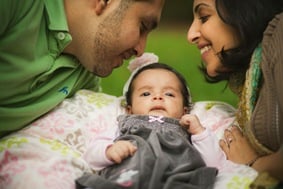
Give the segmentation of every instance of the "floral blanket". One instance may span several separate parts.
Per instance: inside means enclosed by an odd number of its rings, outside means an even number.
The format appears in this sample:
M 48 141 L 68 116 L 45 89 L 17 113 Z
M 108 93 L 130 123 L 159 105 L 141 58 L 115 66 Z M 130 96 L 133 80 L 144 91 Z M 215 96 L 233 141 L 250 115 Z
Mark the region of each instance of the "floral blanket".
M 116 124 L 116 117 L 121 114 L 125 113 L 121 105 L 122 98 L 109 95 L 102 93 L 97 93 L 86 90 L 80 90 L 73 98 L 67 99 L 52 111 L 23 129 L 4 138 L 0 139 L 0 189 L 29 189 L 33 188 L 46 189 L 75 189 L 75 179 L 79 177 L 85 172 L 90 172 L 92 171 L 86 162 L 83 160 L 82 155 L 89 144 L 93 136 Z M 212 129 L 221 139 L 224 129 L 230 125 L 234 118 L 235 109 L 231 106 L 225 103 L 212 101 L 206 101 L 202 102 L 197 102 L 192 112 L 198 115 L 203 125 Z M 235 169 L 217 176 L 217 181 L 214 188 L 217 189 L 225 188 L 238 189 L 247 188 L 257 175 L 256 171 L 248 167 L 244 166 L 235 165 Z

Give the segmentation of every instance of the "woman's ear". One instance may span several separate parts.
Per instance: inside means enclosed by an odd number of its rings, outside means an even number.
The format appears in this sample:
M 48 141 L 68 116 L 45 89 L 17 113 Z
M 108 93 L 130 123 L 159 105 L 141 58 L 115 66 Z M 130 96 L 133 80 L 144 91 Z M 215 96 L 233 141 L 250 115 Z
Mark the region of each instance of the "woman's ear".
M 110 1 L 111 0 L 95 0 L 95 11 L 97 15 L 101 15 L 102 13 L 108 5 Z

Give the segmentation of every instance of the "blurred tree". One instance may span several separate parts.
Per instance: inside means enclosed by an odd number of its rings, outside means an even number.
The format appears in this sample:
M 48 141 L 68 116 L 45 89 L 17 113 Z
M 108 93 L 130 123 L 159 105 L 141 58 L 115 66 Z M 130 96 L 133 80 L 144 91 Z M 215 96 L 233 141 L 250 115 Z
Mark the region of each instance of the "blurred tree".
M 169 24 L 174 23 L 178 24 L 181 23 L 190 23 L 192 19 L 192 5 L 193 1 L 191 0 L 166 0 L 165 3 L 162 15 L 161 23 L 165 23 L 166 24 L 171 23 Z

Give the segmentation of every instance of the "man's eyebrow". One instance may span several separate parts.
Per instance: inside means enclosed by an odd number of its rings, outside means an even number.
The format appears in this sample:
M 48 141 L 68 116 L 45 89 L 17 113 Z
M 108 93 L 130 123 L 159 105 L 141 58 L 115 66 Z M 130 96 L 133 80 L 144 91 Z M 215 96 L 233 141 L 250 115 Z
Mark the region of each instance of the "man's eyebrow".
M 205 7 L 209 7 L 207 4 L 201 3 L 197 5 L 194 9 L 194 13 L 197 13 L 199 11 L 200 7 L 205 6 Z

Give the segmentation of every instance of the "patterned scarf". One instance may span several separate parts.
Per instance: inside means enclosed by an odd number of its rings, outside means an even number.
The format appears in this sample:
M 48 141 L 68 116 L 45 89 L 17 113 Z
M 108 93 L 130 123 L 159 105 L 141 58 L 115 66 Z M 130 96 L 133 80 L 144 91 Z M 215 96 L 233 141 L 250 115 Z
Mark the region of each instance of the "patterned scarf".
M 237 111 L 235 124 L 239 126 L 243 131 L 243 132 L 247 137 L 252 145 L 256 150 L 258 153 L 262 155 L 271 153 L 271 151 L 269 150 L 261 144 L 260 143 L 255 137 L 253 133 L 251 122 L 251 120 L 252 114 L 256 104 L 259 92 L 262 82 L 262 73 L 260 67 L 261 58 L 262 52 L 262 48 L 260 43 L 256 49 L 255 49 L 251 59 L 250 66 L 246 73 L 245 82 L 241 89 L 239 93 L 240 99 L 238 106 L 238 111 Z

